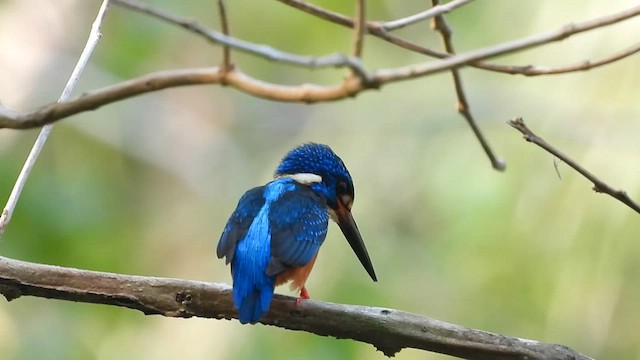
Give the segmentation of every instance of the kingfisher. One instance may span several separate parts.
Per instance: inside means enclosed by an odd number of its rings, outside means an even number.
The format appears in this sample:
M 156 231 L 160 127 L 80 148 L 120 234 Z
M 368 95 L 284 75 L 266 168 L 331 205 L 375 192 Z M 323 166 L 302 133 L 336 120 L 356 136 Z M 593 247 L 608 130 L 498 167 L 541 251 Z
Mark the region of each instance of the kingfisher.
M 256 187 L 248 191 L 242 196 L 224 229 L 217 246 L 217 258 L 225 258 L 226 265 L 230 264 L 233 282 L 233 300 L 241 323 L 255 323 L 268 311 L 276 286 L 291 282 L 292 290 L 301 291 L 297 303 L 310 297 L 305 284 L 317 258 L 318 252 L 327 234 L 329 217 L 336 222 L 361 263 L 374 282 L 377 278 L 371 260 L 351 212 L 354 196 L 354 188 L 352 179 L 342 160 L 326 144 L 308 143 L 297 147 L 287 153 L 275 171 L 274 180 L 263 186 Z

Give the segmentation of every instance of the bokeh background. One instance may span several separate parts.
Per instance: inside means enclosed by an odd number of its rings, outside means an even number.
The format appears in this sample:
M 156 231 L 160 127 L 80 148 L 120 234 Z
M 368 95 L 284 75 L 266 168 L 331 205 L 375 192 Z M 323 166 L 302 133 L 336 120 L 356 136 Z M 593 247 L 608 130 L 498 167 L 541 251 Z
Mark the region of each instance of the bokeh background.
M 380 280 L 372 283 L 333 224 L 307 287 L 314 298 L 324 301 L 390 307 L 489 331 L 567 345 L 598 359 L 640 359 L 640 224 L 638 214 L 608 196 L 595 194 L 587 181 L 560 163 L 557 176 L 552 156 L 526 142 L 504 122 L 521 115 L 531 128 L 609 183 L 640 200 L 640 58 L 636 56 L 599 69 L 574 74 L 528 78 L 467 69 L 462 72 L 472 109 L 495 151 L 509 163 L 505 173 L 493 171 L 475 138 L 455 110 L 454 90 L 448 73 L 391 85 L 343 101 L 314 105 L 276 103 L 254 98 L 230 88 L 207 86 L 178 88 L 130 99 L 59 122 L 36 166 L 0 246 L 0 254 L 22 260 L 95 270 L 230 283 L 229 269 L 214 254 L 215 245 L 229 214 L 245 190 L 268 181 L 282 155 L 297 144 L 312 141 L 329 144 L 346 162 L 356 184 L 355 214 Z M 121 308 L 23 297 L 13 302 L 0 301 L 0 353 L 3 359 L 383 359 L 371 345 L 262 326 L 242 326 L 236 321 L 161 318 Z M 1 0 L 0 7 L 0 101 L 14 110 L 29 110 L 57 99 L 85 42 L 100 2 L 80 0 Z M 103 36 L 74 94 L 162 69 L 218 65 L 221 49 L 176 27 L 112 5 L 102 28 Z M 590 19 L 638 3 L 632 0 L 534 1 L 495 0 L 475 3 L 448 15 L 459 52 L 558 28 L 566 23 Z M 317 55 L 350 50 L 350 32 L 271 1 L 239 0 L 227 2 L 233 35 L 296 53 Z M 558 65 L 599 58 L 634 44 L 640 31 L 640 18 L 498 60 L 506 64 Z M 235 53 L 233 59 L 243 70 L 263 79 L 290 84 L 309 82 L 333 85 L 345 75 L 342 70 L 307 71 Z M 3 205 L 38 131 L 0 130 L 0 199 Z M 423 62 L 429 60 L 367 37 L 364 62 L 369 69 Z M 161 0 L 153 4 L 218 29 L 216 2 Z M 369 1 L 369 19 L 397 19 L 424 9 L 425 1 Z M 415 41 L 440 49 L 440 38 L 423 23 L 398 32 Z M 397 359 L 443 359 L 447 356 L 403 349 Z M 316 3 L 352 15 L 352 1 L 324 0 Z

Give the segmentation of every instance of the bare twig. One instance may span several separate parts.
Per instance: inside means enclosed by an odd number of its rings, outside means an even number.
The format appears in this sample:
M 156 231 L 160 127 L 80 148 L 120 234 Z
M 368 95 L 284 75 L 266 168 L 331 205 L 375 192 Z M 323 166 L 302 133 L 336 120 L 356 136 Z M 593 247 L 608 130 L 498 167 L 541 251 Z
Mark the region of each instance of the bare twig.
M 639 51 L 638 44 L 628 49 L 596 61 L 582 61 L 576 64 L 567 65 L 556 67 L 548 67 L 532 65 L 502 65 L 481 61 L 477 61 L 469 64 L 470 66 L 490 71 L 515 75 L 536 76 L 567 73 L 588 70 L 620 60 L 632 55 Z M 367 22 L 367 27 L 368 33 L 395 45 L 414 52 L 433 57 L 443 59 L 451 56 L 449 54 L 433 50 L 403 39 L 388 32 L 378 23 L 374 22 Z M 315 5 L 298 0 L 277 0 L 307 13 L 342 26 L 351 27 L 355 26 L 353 20 L 341 14 L 330 11 Z M 637 13 L 631 16 L 638 15 Z
M 466 53 L 468 57 L 462 58 L 457 55 L 455 60 L 451 60 L 451 55 L 437 52 L 423 48 L 418 52 L 445 59 L 442 63 L 408 66 L 404 68 L 381 70 L 378 77 L 372 79 L 364 69 L 358 59 L 353 57 L 346 57 L 342 54 L 335 54 L 317 58 L 284 53 L 265 45 L 256 45 L 252 43 L 225 36 L 192 21 L 186 20 L 153 8 L 147 5 L 138 3 L 134 0 L 111 0 L 115 3 L 159 18 L 204 36 L 211 41 L 219 43 L 224 43 L 243 51 L 267 58 L 274 61 L 282 61 L 296 65 L 309 67 L 348 66 L 362 78 L 364 83 L 374 87 L 379 84 L 379 78 L 388 76 L 390 81 L 404 80 L 430 74 L 441 66 L 459 67 L 459 63 L 476 65 L 477 61 L 542 45 L 551 42 L 563 40 L 575 34 L 610 25 L 640 15 L 640 5 L 606 16 L 575 24 L 567 24 L 558 30 L 531 36 Z M 321 17 L 351 27 L 355 27 L 355 21 L 342 15 L 330 12 L 315 6 L 295 0 L 278 0 L 287 4 Z M 534 75 L 533 71 L 527 71 L 531 66 L 505 67 L 504 72 L 513 73 L 521 72 L 530 75 Z M 366 22 L 367 28 L 371 34 L 385 34 L 390 36 L 387 31 L 382 30 L 374 23 Z M 407 42 L 396 39 L 413 50 L 418 50 Z M 496 65 L 490 65 L 491 70 L 496 70 Z
M 364 38 L 366 23 L 366 0 L 355 0 L 356 8 L 356 14 L 354 28 L 354 35 L 353 40 L 352 55 L 359 58 L 362 56 Z
M 378 24 L 378 27 L 386 31 L 391 31 L 402 28 L 409 25 L 445 14 L 457 8 L 473 1 L 474 0 L 454 0 L 442 5 L 439 4 L 425 11 L 403 18 Z
M 640 52 L 640 43 L 636 44 L 623 50 L 617 52 L 598 60 L 586 60 L 578 63 L 555 67 L 532 66 L 514 67 L 508 67 L 514 70 L 512 73 L 521 73 L 527 76 L 552 75 L 570 73 L 572 72 L 585 71 L 615 62 Z
M 178 17 L 172 14 L 132 0 L 112 0 L 113 4 L 125 7 L 139 12 L 144 13 L 173 24 L 178 25 L 190 31 L 203 36 L 210 41 L 217 44 L 222 44 L 239 51 L 261 57 L 271 61 L 309 68 L 347 67 L 360 77 L 366 85 L 370 83 L 370 76 L 358 58 L 339 53 L 316 57 L 296 54 L 285 52 L 264 44 L 257 44 L 232 37 L 208 28 L 194 21 Z
M 476 61 L 525 49 L 568 37 L 574 34 L 621 21 L 640 14 L 640 5 L 615 14 L 564 27 L 556 31 L 528 37 L 518 40 L 452 56 L 440 61 L 392 69 L 380 69 L 371 76 L 371 82 L 368 86 L 361 78 L 349 78 L 338 86 L 303 85 L 297 86 L 288 86 L 270 83 L 255 79 L 241 72 L 237 67 L 224 76 L 224 82 L 252 95 L 278 101 L 310 103 L 314 102 L 333 101 L 354 96 L 361 92 L 372 88 L 371 84 L 378 86 L 393 82 L 411 79 L 465 66 Z M 0 107 L 0 128 L 12 128 L 21 129 L 41 126 L 84 111 L 91 110 L 111 102 L 155 90 L 171 87 L 187 85 L 221 83 L 220 71 L 217 67 L 208 69 L 177 70 L 161 72 L 145 76 L 116 85 L 91 92 L 79 98 L 61 104 L 49 104 L 31 113 L 19 113 Z M 177 24 L 194 24 L 182 19 L 171 18 L 165 20 Z M 308 57 L 308 61 L 316 64 L 319 58 Z M 196 32 L 206 37 L 207 31 Z M 198 24 L 197 28 L 203 30 Z
M 358 58 L 362 58 L 363 48 L 364 44 L 366 17 L 366 0 L 355 0 L 355 22 L 353 32 L 352 51 L 352 55 Z M 358 76 L 358 75 L 352 71 L 349 77 Z M 345 80 L 346 81 L 350 80 L 347 77 Z M 366 79 L 366 81 L 370 81 L 372 79 Z
M 562 178 L 558 167 L 558 158 L 554 156 L 553 161 L 554 168 L 555 170 L 559 180 L 563 179 Z
M 381 83 L 399 81 L 416 78 L 430 74 L 436 69 L 441 72 L 441 67 L 456 68 L 463 64 L 469 64 L 481 60 L 509 53 L 520 51 L 556 41 L 560 41 L 576 34 L 617 23 L 639 15 L 640 15 L 640 5 L 637 5 L 620 12 L 577 23 L 568 24 L 556 30 L 526 37 L 512 41 L 450 57 L 441 61 L 435 63 L 428 63 L 409 66 L 403 68 L 385 69 L 376 71 L 376 80 Z
M 227 17 L 226 8 L 223 0 L 218 0 L 218 6 L 221 25 L 221 28 L 224 35 L 229 36 L 229 26 Z M 225 73 L 231 68 L 230 57 L 230 50 L 229 45 L 223 44 L 223 59 L 222 63 L 220 67 L 223 73 Z
M 593 190 L 599 193 L 604 193 L 618 200 L 637 212 L 640 213 L 640 204 L 637 203 L 630 199 L 626 192 L 622 190 L 616 190 L 599 179 L 576 162 L 535 134 L 526 126 L 522 118 L 518 118 L 508 121 L 508 124 L 523 134 L 523 138 L 527 141 L 535 144 L 542 148 L 564 162 L 593 183 Z
M 496 157 L 491 148 L 477 124 L 471 112 L 463 86 L 461 75 L 458 69 L 454 68 L 450 70 L 453 78 L 456 94 L 458 99 L 457 110 L 468 123 L 489 159 L 493 168 L 500 171 L 504 171 L 506 167 L 505 161 Z M 445 19 L 443 15 L 439 15 L 433 18 L 432 27 L 441 34 L 443 44 L 447 53 L 454 55 L 455 51 L 452 40 L 452 31 Z M 439 0 L 432 0 L 432 4 L 434 9 L 440 6 Z
M 467 359 L 566 359 L 587 360 L 591 359 L 565 346 L 505 336 L 446 323 L 425 317 L 392 309 L 330 303 L 311 300 L 304 301 L 297 307 L 295 298 L 279 295 L 275 295 L 269 312 L 260 323 L 288 329 L 306 331 L 320 335 L 351 339 L 371 344 L 388 356 L 392 356 L 404 348 L 413 348 L 447 354 Z M 148 315 L 157 314 L 169 317 L 200 317 L 220 319 L 233 319 L 238 317 L 233 307 L 231 289 L 228 285 L 175 279 L 126 275 L 91 271 L 37 264 L 0 257 L 0 292 L 10 301 L 23 296 L 30 296 L 118 306 L 139 310 Z
M 0 216 L 0 238 L 2 237 L 9 223 L 23 189 L 34 165 L 52 130 L 52 124 L 46 124 L 41 130 L 28 156 L 18 177 L 6 204 Z M 58 100 L 58 104 L 68 100 L 85 66 L 100 38 L 100 27 L 105 15 L 109 4 L 109 0 L 103 0 L 95 20 L 92 25 L 88 40 L 73 71 Z
M 455 56 L 430 50 L 396 38 L 393 43 L 401 43 L 408 48 L 418 52 L 444 59 L 440 62 L 415 65 L 402 68 L 386 69 L 381 70 L 371 77 L 362 67 L 357 58 L 336 54 L 318 58 L 284 53 L 267 46 L 259 46 L 252 43 L 227 37 L 192 21 L 186 20 L 153 8 L 147 5 L 138 3 L 134 0 L 111 0 L 116 4 L 150 15 L 180 26 L 203 36 L 216 43 L 225 43 L 232 47 L 276 61 L 282 61 L 296 65 L 309 67 L 348 66 L 362 78 L 365 87 L 375 87 L 386 82 L 401 81 L 427 75 L 447 69 L 469 64 L 478 67 L 478 61 L 539 46 L 551 42 L 563 40 L 573 35 L 626 20 L 632 17 L 640 15 L 640 5 L 609 15 L 578 23 L 565 25 L 557 30 L 527 37 Z M 355 24 L 352 19 L 297 0 L 278 0 L 284 3 L 331 21 L 354 28 Z M 392 37 L 387 31 L 382 30 L 374 23 L 366 22 L 369 33 L 380 35 L 387 38 Z M 505 67 L 503 72 L 514 73 L 524 73 L 530 66 L 522 67 Z M 496 65 L 489 65 L 492 71 L 496 69 Z M 526 74 L 534 75 L 531 71 Z

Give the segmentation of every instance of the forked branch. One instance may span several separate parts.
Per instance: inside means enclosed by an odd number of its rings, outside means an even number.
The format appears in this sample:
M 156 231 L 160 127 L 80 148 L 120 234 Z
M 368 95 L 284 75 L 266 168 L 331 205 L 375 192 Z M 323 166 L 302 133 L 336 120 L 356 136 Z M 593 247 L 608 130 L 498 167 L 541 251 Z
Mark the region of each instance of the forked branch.
M 572 64 L 555 67 L 549 67 L 534 65 L 504 65 L 482 61 L 476 61 L 469 64 L 469 66 L 490 71 L 514 75 L 535 76 L 559 74 L 589 70 L 601 66 L 620 60 L 633 55 L 640 51 L 640 44 L 637 44 L 598 60 L 585 60 Z M 368 33 L 401 48 L 432 57 L 443 59 L 451 56 L 450 54 L 427 48 L 392 34 L 387 29 L 390 22 L 382 22 L 370 21 L 366 23 Z M 346 16 L 300 0 L 277 0 L 282 3 L 327 21 L 346 27 L 354 27 L 354 21 Z M 621 21 L 638 15 L 639 6 L 635 6 L 618 13 L 624 17 Z M 421 21 L 431 17 L 422 17 L 418 18 L 414 16 L 396 20 L 390 23 L 414 23 L 413 19 Z M 465 5 L 468 1 L 451 1 L 444 6 L 457 6 Z M 447 11 L 439 11 L 428 14 L 432 16 L 441 15 Z M 612 24 L 607 22 L 603 26 Z M 122 2 L 131 0 L 118 0 Z
M 357 58 L 338 54 L 319 58 L 283 53 L 271 48 L 263 48 L 251 43 L 235 43 L 232 38 L 205 28 L 191 21 L 161 14 L 157 10 L 144 6 L 134 9 L 160 18 L 170 23 L 177 24 L 219 43 L 241 50 L 246 49 L 250 52 L 275 61 L 284 61 L 302 66 L 342 66 L 350 68 L 356 72 L 361 71 L 361 77 L 349 77 L 343 83 L 333 86 L 309 85 L 289 86 L 265 82 L 254 78 L 240 71 L 237 67 L 224 76 L 225 83 L 252 95 L 279 101 L 312 103 L 313 102 L 334 101 L 354 96 L 363 91 L 392 82 L 403 81 L 473 64 L 478 61 L 542 45 L 549 42 L 566 38 L 572 35 L 625 20 L 640 14 L 640 5 L 623 11 L 591 20 L 566 26 L 558 30 L 448 57 L 439 61 L 391 69 L 381 69 L 370 74 L 362 68 Z M 9 110 L 0 104 L 0 128 L 24 129 L 42 126 L 76 114 L 83 111 L 91 110 L 118 100 L 165 88 L 188 85 L 220 83 L 222 78 L 218 68 L 165 71 L 148 75 L 95 91 L 65 103 L 46 105 L 35 111 L 27 113 L 21 113 Z M 136 4 L 130 0 L 112 0 L 114 4 Z

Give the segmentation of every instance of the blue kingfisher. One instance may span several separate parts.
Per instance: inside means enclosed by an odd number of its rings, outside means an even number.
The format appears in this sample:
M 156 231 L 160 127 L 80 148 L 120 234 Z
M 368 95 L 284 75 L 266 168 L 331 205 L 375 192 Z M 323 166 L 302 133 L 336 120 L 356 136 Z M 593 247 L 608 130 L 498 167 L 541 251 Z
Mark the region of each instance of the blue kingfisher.
M 305 284 L 315 262 L 320 248 L 327 234 L 329 217 L 338 224 L 349 244 L 372 279 L 377 281 L 373 266 L 359 231 L 350 211 L 354 200 L 354 189 L 351 177 L 343 162 L 327 145 L 308 143 L 295 148 L 286 155 L 276 170 L 274 180 L 263 186 L 256 187 L 248 191 L 242 196 L 227 223 L 217 246 L 217 258 L 226 257 L 226 264 L 230 264 L 233 281 L 233 299 L 241 323 L 256 323 L 268 310 L 276 286 L 290 282 L 292 289 L 301 291 L 299 301 L 310 298 Z

